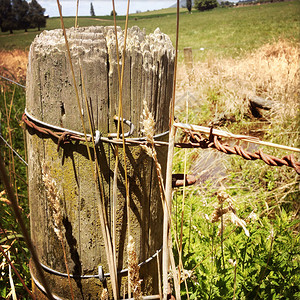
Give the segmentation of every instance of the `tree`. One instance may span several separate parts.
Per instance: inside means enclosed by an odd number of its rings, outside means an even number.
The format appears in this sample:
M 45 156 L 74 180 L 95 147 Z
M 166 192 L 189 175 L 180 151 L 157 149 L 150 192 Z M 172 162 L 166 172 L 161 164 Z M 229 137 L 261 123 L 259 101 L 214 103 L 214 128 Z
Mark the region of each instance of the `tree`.
M 189 12 L 190 13 L 191 13 L 192 5 L 192 0 L 186 0 L 186 6 Z
M 33 28 L 38 27 L 38 31 L 40 31 L 40 28 L 46 26 L 46 19 L 44 15 L 45 9 L 41 7 L 39 3 L 35 0 L 32 0 L 29 4 L 29 8 L 30 26 Z
M 195 1 L 195 5 L 194 7 L 199 10 L 202 11 L 209 10 L 214 8 L 218 6 L 218 4 L 217 0 L 197 0 Z
M 16 22 L 16 28 L 19 29 L 24 29 L 26 33 L 30 25 L 29 8 L 29 6 L 26 0 L 13 0 L 12 3 L 12 8 L 13 12 Z
M 94 8 L 92 2 L 90 4 L 90 14 L 93 18 L 95 15 L 95 13 Z
M 16 29 L 16 22 L 13 11 L 11 1 L 9 0 L 0 0 L 0 23 L 1 31 L 4 32 L 8 31 L 9 30 L 11 34 L 13 33 L 13 29 Z

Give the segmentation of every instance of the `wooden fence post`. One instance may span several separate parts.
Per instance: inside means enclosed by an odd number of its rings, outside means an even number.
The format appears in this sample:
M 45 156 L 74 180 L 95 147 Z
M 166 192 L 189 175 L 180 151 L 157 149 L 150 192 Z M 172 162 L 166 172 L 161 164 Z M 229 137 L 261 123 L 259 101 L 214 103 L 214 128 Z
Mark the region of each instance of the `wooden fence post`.
M 193 57 L 192 48 L 188 47 L 184 48 L 184 59 L 187 75 L 188 73 L 189 83 L 190 84 L 195 81 L 194 69 L 193 62 Z
M 78 276 L 98 274 L 98 267 L 102 265 L 104 273 L 109 273 L 99 220 L 98 203 L 96 188 L 91 170 L 85 143 L 71 141 L 58 148 L 58 140 L 29 127 L 27 137 L 31 235 L 41 262 L 50 269 L 45 274 L 54 295 L 62 299 L 71 299 L 68 278 L 52 273 L 52 270 L 62 273 L 66 272 L 61 244 L 54 232 L 52 216 L 41 171 L 45 165 L 48 169 L 49 176 L 55 180 L 59 195 L 61 211 L 63 215 L 63 235 L 70 274 Z M 159 139 L 168 141 L 169 106 L 172 93 L 174 58 L 175 53 L 169 38 L 157 29 L 153 34 L 147 35 L 137 27 L 132 27 L 128 32 L 123 90 L 123 116 L 135 125 L 134 138 L 142 138 L 141 117 L 144 99 L 156 120 L 156 134 L 165 133 Z M 42 32 L 33 42 L 30 49 L 27 76 L 26 99 L 26 108 L 28 120 L 32 117 L 47 124 L 83 133 L 67 54 L 62 29 Z M 83 80 L 94 126 L 105 138 L 109 133 L 117 131 L 113 118 L 118 112 L 118 77 L 114 29 L 110 27 L 90 27 L 67 30 L 67 34 L 78 88 L 85 125 L 88 130 L 88 114 L 84 102 Z M 126 149 L 130 199 L 131 233 L 136 241 L 138 262 L 144 262 L 162 247 L 162 228 L 163 212 L 154 163 L 139 146 L 127 145 Z M 118 182 L 117 235 L 117 257 L 118 271 L 127 268 L 127 227 L 124 176 L 124 165 L 121 150 L 120 155 Z M 114 146 L 111 142 L 100 142 L 96 154 L 100 160 L 101 178 L 109 224 L 111 226 L 111 207 L 115 157 Z M 83 279 L 78 277 L 71 279 L 75 299 L 100 299 L 102 284 L 98 278 Z M 144 295 L 158 294 L 157 261 L 155 257 L 141 267 L 140 274 Z M 34 292 L 38 300 L 43 298 L 39 286 L 39 278 L 32 264 L 31 271 L 34 282 Z M 167 147 L 158 148 L 159 159 L 165 175 Z M 124 44 L 124 33 L 118 27 L 118 36 L 120 48 L 120 57 Z M 120 291 L 126 274 L 118 275 Z M 96 155 L 90 146 L 93 158 Z M 108 288 L 111 283 L 108 276 Z

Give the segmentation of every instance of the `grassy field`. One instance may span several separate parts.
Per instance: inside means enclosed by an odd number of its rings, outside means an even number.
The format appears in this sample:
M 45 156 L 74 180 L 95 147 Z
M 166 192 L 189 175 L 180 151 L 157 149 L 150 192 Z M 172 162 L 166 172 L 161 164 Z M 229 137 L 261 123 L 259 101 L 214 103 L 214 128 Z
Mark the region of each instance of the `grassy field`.
M 286 166 L 270 167 L 261 160 L 249 161 L 234 155 L 229 155 L 210 149 L 176 149 L 173 161 L 173 172 L 197 176 L 197 185 L 173 189 L 173 239 L 182 240 L 182 274 L 188 283 L 181 283 L 181 299 L 241 299 L 245 300 L 262 299 L 300 299 L 300 207 L 299 176 L 294 169 Z M 300 134 L 299 71 L 300 35 L 300 0 L 255 6 L 218 9 L 207 12 L 194 12 L 191 16 L 181 9 L 180 22 L 180 49 L 192 46 L 194 57 L 194 79 L 190 80 L 183 62 L 179 63 L 178 69 L 175 113 L 179 121 L 218 128 L 235 133 L 256 136 L 266 141 L 299 148 Z M 24 89 L 13 85 L 5 85 L 1 80 L 0 105 L 0 134 L 9 141 L 11 137 L 13 146 L 22 157 L 26 157 L 21 119 L 25 107 L 26 97 Z M 29 254 L 4 193 L 4 188 L 0 180 L 0 244 L 7 251 L 11 250 L 11 257 L 29 288 L 31 283 L 28 265 Z M 158 27 L 175 41 L 175 8 L 161 11 L 130 15 L 130 26 L 137 25 L 149 33 Z M 20 200 L 24 219 L 29 223 L 26 177 L 26 167 L 16 158 L 14 166 L 12 155 L 7 147 L 0 143 L 1 151 Z M 14 65 L 26 55 L 22 50 L 27 50 L 37 32 L 31 29 L 27 34 L 18 30 L 12 35 L 5 33 L 0 35 L 0 50 L 14 50 L 13 54 L 0 52 L 1 58 L 7 61 L 15 59 Z M 0 299 L 9 297 L 13 283 L 20 300 L 29 298 L 16 275 L 10 275 L 7 261 L 3 260 L 0 252 L 1 267 L 0 282 Z M 259 97 L 270 101 L 275 107 L 269 111 L 260 110 L 261 117 L 254 116 L 249 105 L 250 97 Z M 112 25 L 111 17 L 82 18 L 78 19 L 80 26 L 99 25 Z M 281 158 L 293 152 L 269 147 L 260 147 L 264 152 Z M 25 78 L 25 70 L 18 70 L 18 64 L 10 75 L 8 70 L 5 76 L 13 75 L 20 81 Z M 46 30 L 60 27 L 59 18 L 50 18 Z M 252 152 L 259 149 L 251 143 L 243 144 L 237 141 L 234 145 L 240 145 Z M 75 18 L 65 18 L 66 27 L 73 26 Z M 175 261 L 179 265 L 179 252 L 174 243 Z M 124 17 L 118 17 L 118 24 L 124 26 Z M 183 132 L 179 131 L 177 142 L 182 139 Z M 300 156 L 294 153 L 296 162 Z M 25 69 L 25 62 L 19 69 Z
M 195 11 L 190 15 L 182 11 L 180 17 L 180 36 L 179 49 L 181 50 L 185 47 L 192 47 L 195 51 L 196 58 L 204 58 L 211 54 L 219 56 L 235 57 L 258 48 L 264 44 L 272 42 L 280 39 L 287 39 L 295 42 L 299 42 L 300 23 L 300 0 L 290 1 L 256 6 L 229 8 L 220 8 L 205 12 L 199 12 Z M 137 25 L 141 28 L 145 28 L 147 33 L 153 32 L 158 27 L 165 33 L 169 35 L 174 43 L 175 39 L 176 18 L 175 9 L 170 8 L 165 10 L 158 11 L 154 14 L 150 12 L 130 16 L 129 26 Z M 20 49 L 25 50 L 29 49 L 30 44 L 38 32 L 35 30 L 29 30 L 29 32 L 17 31 L 13 34 L 3 33 L 0 36 L 0 50 Z M 95 17 L 97 18 L 83 17 L 79 17 L 79 26 L 86 26 L 97 25 L 102 26 L 113 25 L 112 17 Z M 47 22 L 46 30 L 50 30 L 61 27 L 59 18 L 50 18 Z M 69 17 L 64 19 L 66 27 L 70 27 L 74 26 L 74 18 Z M 118 17 L 118 25 L 124 27 L 124 17 Z M 199 48 L 204 48 L 204 51 L 200 51 Z

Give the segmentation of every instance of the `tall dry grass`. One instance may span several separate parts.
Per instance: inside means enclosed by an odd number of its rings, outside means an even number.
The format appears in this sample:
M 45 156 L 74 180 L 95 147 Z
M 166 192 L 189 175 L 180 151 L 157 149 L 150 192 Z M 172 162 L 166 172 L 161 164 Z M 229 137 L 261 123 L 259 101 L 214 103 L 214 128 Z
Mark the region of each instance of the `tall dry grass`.
M 259 96 L 265 99 L 274 101 L 277 103 L 275 111 L 277 121 L 282 121 L 282 118 L 294 118 L 299 112 L 299 102 L 300 74 L 299 65 L 300 45 L 281 40 L 272 44 L 267 44 L 245 57 L 238 59 L 216 59 L 212 57 L 205 62 L 198 62 L 194 64 L 195 81 L 189 83 L 188 76 L 185 70 L 184 64 L 180 65 L 177 84 L 179 95 L 188 89 L 193 93 L 194 99 L 190 104 L 190 110 L 208 102 L 215 108 L 212 113 L 215 118 L 222 113 L 226 115 L 239 115 L 243 116 L 249 113 L 248 108 L 248 100 L 253 96 Z M 184 101 L 177 101 L 177 113 L 183 112 Z
M 215 127 L 223 126 L 231 132 L 252 135 L 258 135 L 262 140 L 299 148 L 300 134 L 299 129 L 300 103 L 299 99 L 300 83 L 300 72 L 299 65 L 300 45 L 281 40 L 271 44 L 267 44 L 247 56 L 237 59 L 216 59 L 212 57 L 207 62 L 198 62 L 194 64 L 195 81 L 190 82 L 183 63 L 180 67 L 179 76 L 177 84 L 178 89 L 176 107 L 176 115 L 182 122 L 185 118 L 184 106 L 187 96 L 189 101 L 189 123 L 205 125 L 211 124 Z M 213 151 L 189 150 L 188 155 L 188 172 L 197 175 L 199 179 L 198 183 L 204 184 L 205 180 L 210 179 L 214 186 L 228 179 L 232 189 L 251 189 L 251 193 L 247 193 L 238 201 L 246 203 L 255 197 L 266 203 L 267 211 L 271 205 L 274 209 L 283 203 L 293 203 L 295 215 L 299 215 L 299 206 L 295 200 L 299 194 L 299 178 L 293 169 L 286 167 L 271 167 L 259 161 L 247 161 Z M 254 96 L 258 96 L 271 102 L 274 108 L 270 111 L 263 111 L 263 118 L 255 118 L 249 109 L 249 99 Z M 262 147 L 263 152 L 279 157 L 292 153 L 299 162 L 299 154 L 267 147 Z M 175 167 L 182 171 L 182 154 L 178 151 L 175 155 Z M 213 123 L 219 119 L 223 116 L 226 121 L 222 123 Z M 229 179 L 234 174 L 236 182 L 232 183 Z M 256 147 L 251 145 L 250 151 L 255 151 Z M 190 94 L 186 95 L 187 90 Z M 247 179 L 247 185 L 244 184 Z
M 16 49 L 15 50 L 9 51 L 0 51 L 0 74 L 7 77 L 20 81 L 24 82 L 26 79 L 26 74 L 28 58 L 28 52 Z

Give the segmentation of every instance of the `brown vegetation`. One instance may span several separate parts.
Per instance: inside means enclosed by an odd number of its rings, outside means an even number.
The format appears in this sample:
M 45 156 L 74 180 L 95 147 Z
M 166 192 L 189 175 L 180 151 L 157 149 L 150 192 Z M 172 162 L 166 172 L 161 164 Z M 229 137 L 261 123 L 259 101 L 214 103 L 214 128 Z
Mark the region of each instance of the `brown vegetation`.
M 299 45 L 292 44 L 286 41 L 279 41 L 272 44 L 267 44 L 247 56 L 240 59 L 216 59 L 213 57 L 208 58 L 205 62 L 198 62 L 194 64 L 194 68 L 195 80 L 190 83 L 183 64 L 179 68 L 177 86 L 179 95 L 188 90 L 190 90 L 194 97 L 194 103 L 190 103 L 190 108 L 199 106 L 207 102 L 214 102 L 215 110 L 214 115 L 217 116 L 221 113 L 228 115 L 244 114 L 248 112 L 248 102 L 250 97 L 259 96 L 265 99 L 272 100 L 278 104 L 277 111 L 283 114 L 288 113 L 291 118 L 297 115 L 299 106 L 298 99 L 300 77 L 299 64 Z M 177 111 L 182 111 L 185 104 L 185 98 L 181 103 L 177 103 Z
M 11 79 L 17 80 L 19 82 L 24 82 L 26 78 L 26 74 L 28 58 L 28 52 L 20 50 L 14 49 L 16 50 L 8 51 L 1 51 L 0 54 L 0 74 Z

